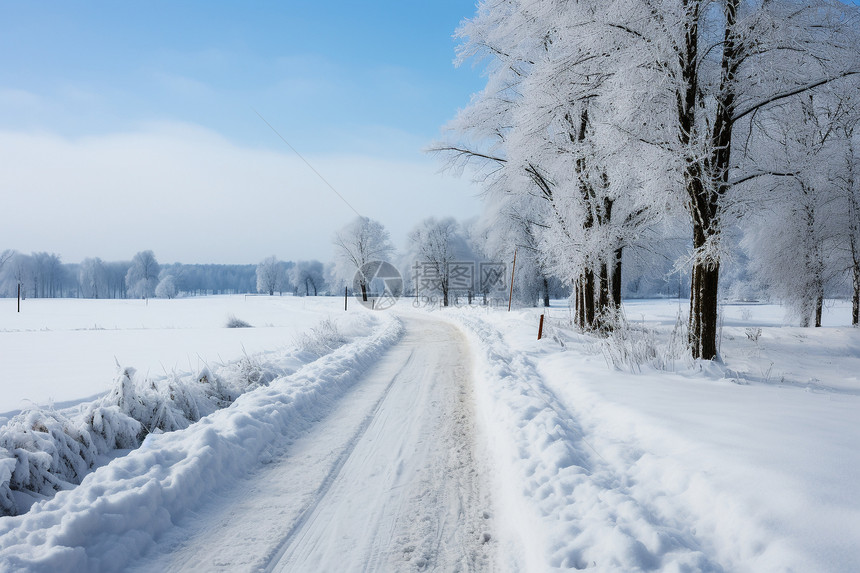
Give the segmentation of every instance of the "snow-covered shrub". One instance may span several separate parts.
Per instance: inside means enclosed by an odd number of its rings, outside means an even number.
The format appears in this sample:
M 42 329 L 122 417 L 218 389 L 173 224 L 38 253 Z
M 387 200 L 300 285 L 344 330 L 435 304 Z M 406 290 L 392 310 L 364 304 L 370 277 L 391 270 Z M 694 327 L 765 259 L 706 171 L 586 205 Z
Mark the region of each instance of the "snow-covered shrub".
M 219 372 L 223 378 L 232 381 L 232 385 L 237 389 L 238 393 L 243 393 L 254 389 L 261 386 L 265 386 L 279 376 L 285 374 L 281 369 L 272 364 L 262 362 L 258 359 L 247 355 L 242 358 L 221 368 Z
M 745 333 L 748 339 L 754 342 L 757 342 L 761 336 L 763 330 L 760 328 L 747 327 L 745 330 Z
M 229 315 L 226 324 L 226 328 L 249 328 L 253 326 L 245 321 L 236 317 L 235 315 Z
M 336 324 L 330 319 L 325 319 L 307 332 L 300 335 L 297 341 L 297 348 L 314 356 L 321 356 L 330 352 L 345 344 L 346 338 L 339 331 Z
M 679 314 L 671 331 L 667 332 L 641 325 L 631 325 L 622 314 L 618 313 L 615 319 L 614 327 L 603 331 L 604 336 L 599 343 L 602 352 L 608 364 L 617 369 L 639 372 L 644 365 L 660 370 L 674 369 L 678 361 L 686 361 L 689 356 L 689 341 L 686 320 Z
M 243 392 L 271 381 L 277 375 L 258 366 L 256 371 L 245 365 L 238 365 L 237 370 L 225 369 L 225 376 L 235 382 L 227 384 L 206 368 L 194 376 L 174 374 L 159 380 L 141 379 L 133 368 L 124 368 L 118 376 L 111 391 L 103 398 L 68 416 L 52 410 L 30 410 L 13 417 L 0 431 L 0 515 L 14 515 L 27 511 L 33 502 L 50 497 L 59 490 L 75 486 L 98 463 L 99 457 L 118 449 L 132 449 L 138 447 L 148 433 L 173 431 L 185 428 L 201 418 L 232 403 Z
M 0 516 L 20 514 L 27 511 L 34 502 L 51 497 L 59 490 L 73 487 L 102 460 L 102 456 L 118 449 L 138 448 L 148 434 L 181 430 L 204 417 L 231 404 L 242 394 L 268 384 L 278 377 L 287 374 L 283 366 L 246 355 L 240 360 L 212 369 L 206 367 L 196 373 L 174 373 L 155 379 L 140 376 L 133 367 L 121 369 L 110 392 L 100 399 L 81 407 L 75 412 L 34 409 L 17 415 L 0 428 Z M 331 320 L 324 320 L 297 341 L 299 353 L 311 353 L 303 361 L 324 355 L 348 342 Z M 294 350 L 289 356 L 298 357 Z
M 71 418 L 55 411 L 35 409 L 23 412 L 9 421 L 0 433 L 0 514 L 10 515 L 25 511 L 34 502 L 79 483 L 95 464 L 101 454 L 119 448 L 128 448 L 137 445 L 140 424 L 123 413 L 119 408 L 92 405 L 82 416 Z

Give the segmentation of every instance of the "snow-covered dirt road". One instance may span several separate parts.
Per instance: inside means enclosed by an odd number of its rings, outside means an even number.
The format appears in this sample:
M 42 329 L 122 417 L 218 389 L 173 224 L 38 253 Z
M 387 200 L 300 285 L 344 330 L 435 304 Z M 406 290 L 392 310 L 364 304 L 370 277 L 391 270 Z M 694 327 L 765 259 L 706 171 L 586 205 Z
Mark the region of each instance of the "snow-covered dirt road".
M 467 340 L 453 326 L 427 318 L 405 317 L 405 336 L 321 419 L 296 441 L 278 447 L 269 463 L 227 491 L 217 491 L 192 515 L 187 515 L 131 568 L 135 571 L 377 571 L 410 570 L 473 571 L 491 568 L 492 516 L 484 472 L 476 454 Z

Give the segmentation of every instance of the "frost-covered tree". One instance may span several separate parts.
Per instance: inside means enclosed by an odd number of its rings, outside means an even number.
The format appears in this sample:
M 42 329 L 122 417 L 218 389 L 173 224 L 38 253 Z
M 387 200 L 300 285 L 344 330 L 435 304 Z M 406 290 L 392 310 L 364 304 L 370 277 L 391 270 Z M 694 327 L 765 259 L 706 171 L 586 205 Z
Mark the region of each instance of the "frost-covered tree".
M 257 292 L 262 293 L 268 293 L 271 297 L 276 290 L 281 290 L 285 278 L 280 261 L 274 256 L 269 256 L 258 264 L 256 269 L 257 285 Z
M 431 217 L 421 221 L 409 234 L 409 241 L 416 258 L 415 263 L 416 283 L 415 287 L 418 295 L 425 295 L 429 292 L 441 292 L 444 306 L 449 306 L 449 294 L 456 289 L 457 278 L 455 274 L 462 268 L 469 269 L 469 265 L 455 263 L 469 263 L 469 254 L 465 235 L 456 220 L 450 217 L 441 219 Z
M 14 250 L 9 249 L 0 252 L 0 272 L 1 272 L 6 263 L 11 259 L 14 254 Z
M 636 239 L 642 227 L 669 212 L 672 205 L 684 205 L 691 227 L 690 344 L 694 358 L 716 358 L 717 297 L 724 233 L 738 213 L 738 195 L 773 169 L 748 170 L 736 148 L 744 143 L 735 136 L 752 132 L 759 112 L 858 73 L 857 9 L 837 2 L 817 1 L 756 2 L 744 0 L 660 0 L 645 3 L 622 0 L 570 2 L 563 0 L 493 0 L 479 3 L 477 15 L 460 29 L 464 42 L 461 57 L 488 60 L 488 86 L 454 122 L 455 129 L 480 145 L 452 143 L 436 147 L 459 158 L 484 162 L 479 172 L 498 193 L 528 194 L 545 202 L 545 216 L 539 220 L 542 249 L 557 276 L 576 281 L 587 323 L 589 309 L 601 309 L 623 247 Z
M 852 326 L 860 326 L 860 152 L 860 145 L 857 141 L 855 132 L 860 116 L 854 115 L 854 121 L 847 122 L 841 127 L 842 154 L 844 161 L 844 177 L 841 181 L 841 196 L 844 207 L 842 213 L 845 220 L 842 244 L 848 246 L 844 250 L 846 261 L 844 265 L 850 277 L 852 288 Z
M 634 174 L 633 161 L 640 153 L 606 128 L 615 100 L 604 87 L 612 76 L 614 51 L 585 41 L 579 32 L 599 17 L 603 6 L 594 2 L 566 3 L 511 0 L 480 3 L 477 16 L 458 31 L 464 42 L 460 50 L 460 58 L 489 59 L 487 87 L 448 125 L 454 139 L 435 146 L 434 151 L 445 153 L 455 168 L 470 163 L 478 167 L 477 177 L 484 182 L 492 228 L 514 228 L 524 248 L 524 263 L 576 286 L 577 314 L 583 327 L 595 326 L 620 304 L 622 252 L 640 232 L 641 225 L 654 222 L 661 212 L 652 208 L 655 200 L 638 191 L 643 181 Z M 511 255 L 515 247 L 509 236 L 507 250 Z
M 60 256 L 54 253 L 40 252 L 36 252 L 31 255 L 31 268 L 33 284 L 33 297 L 50 298 L 60 296 L 65 277 L 65 270 L 62 265 Z
M 138 298 L 152 298 L 155 294 L 155 289 L 158 283 L 158 279 L 160 270 L 160 266 L 152 250 L 145 250 L 137 253 L 133 258 L 130 266 L 125 277 L 125 282 L 128 294 L 133 297 Z
M 174 276 L 170 274 L 166 274 L 159 282 L 155 290 L 155 295 L 159 298 L 164 298 L 171 299 L 176 297 L 177 293 L 177 289 Z
M 291 280 L 300 294 L 317 296 L 318 292 L 324 289 L 326 284 L 323 264 L 319 261 L 314 260 L 310 261 L 299 261 L 289 270 L 290 274 Z
M 99 257 L 84 259 L 81 263 L 78 270 L 78 280 L 82 296 L 86 298 L 105 298 L 109 296 L 107 290 L 107 272 L 103 261 Z
M 376 261 L 386 261 L 393 254 L 394 249 L 388 232 L 381 223 L 366 217 L 359 216 L 336 233 L 333 239 L 333 243 L 335 247 L 335 256 L 340 266 L 343 277 L 349 282 L 358 273 L 358 281 L 362 294 L 363 301 L 367 301 L 367 295 L 368 281 L 360 272 L 367 264 Z
M 748 231 L 744 244 L 751 258 L 751 268 L 770 293 L 781 299 L 804 326 L 821 326 L 822 310 L 827 287 L 836 281 L 842 270 L 838 263 L 838 251 L 849 217 L 845 217 L 842 178 L 844 165 L 840 150 L 841 145 L 839 125 L 843 125 L 845 108 L 829 94 L 809 92 L 762 113 L 756 121 L 760 135 L 747 153 L 752 162 L 764 156 L 763 161 L 779 166 L 782 175 L 761 199 L 765 211 L 747 221 Z

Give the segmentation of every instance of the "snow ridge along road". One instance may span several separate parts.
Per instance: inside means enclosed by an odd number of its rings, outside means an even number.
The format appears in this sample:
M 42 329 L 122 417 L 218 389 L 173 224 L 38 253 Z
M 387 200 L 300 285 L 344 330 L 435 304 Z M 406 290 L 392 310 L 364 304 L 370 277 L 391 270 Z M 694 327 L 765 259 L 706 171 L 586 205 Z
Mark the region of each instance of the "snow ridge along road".
M 335 408 L 282 450 L 245 483 L 239 483 L 175 528 L 138 564 L 134 571 L 401 571 L 408 570 L 469 571 L 492 569 L 495 544 L 486 474 L 475 451 L 475 429 L 472 413 L 472 386 L 466 340 L 456 327 L 433 319 L 409 316 L 404 318 L 405 334 L 339 401 Z
M 176 524 L 197 520 L 196 515 L 215 505 L 248 483 L 248 478 L 328 412 L 361 380 L 362 374 L 375 365 L 388 348 L 400 340 L 403 325 L 392 317 L 381 317 L 378 329 L 304 366 L 293 374 L 273 381 L 269 386 L 244 394 L 229 407 L 209 415 L 182 431 L 148 435 L 141 447 L 87 475 L 80 486 L 59 492 L 53 499 L 37 503 L 24 515 L 0 518 L 0 572 L 17 571 L 61 573 L 84 571 L 91 573 L 125 570 L 137 557 L 177 531 Z

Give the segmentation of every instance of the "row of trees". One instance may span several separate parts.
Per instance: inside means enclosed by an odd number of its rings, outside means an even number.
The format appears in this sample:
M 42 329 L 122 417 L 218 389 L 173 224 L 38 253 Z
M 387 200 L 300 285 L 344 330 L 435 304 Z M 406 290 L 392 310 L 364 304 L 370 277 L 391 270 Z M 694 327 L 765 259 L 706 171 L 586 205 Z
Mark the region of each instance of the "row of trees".
M 51 253 L 22 254 L 12 250 L 0 251 L 0 296 L 16 296 L 19 284 L 25 297 L 38 298 L 61 297 L 94 298 L 124 298 L 159 297 L 170 298 L 180 295 L 256 293 L 255 265 L 194 265 L 184 264 L 160 265 L 152 251 L 142 251 L 136 254 L 131 261 L 104 261 L 97 257 L 84 259 L 81 263 L 62 263 L 59 255 Z
M 449 125 L 451 137 L 434 147 L 457 170 L 469 164 L 485 189 L 487 245 L 499 252 L 510 252 L 516 244 L 529 254 L 536 273 L 558 277 L 574 288 L 578 320 L 585 329 L 608 326 L 619 304 L 626 251 L 664 250 L 659 244 L 685 224 L 689 253 L 681 262 L 690 273 L 690 344 L 694 358 L 716 357 L 717 308 L 721 266 L 737 246 L 730 240 L 738 227 L 746 233 L 751 266 L 804 316 L 819 322 L 823 287 L 829 276 L 851 269 L 858 290 L 857 187 L 854 131 L 860 59 L 858 8 L 830 0 L 647 0 L 483 0 L 475 16 L 457 31 L 462 41 L 458 59 L 486 63 L 487 85 Z
M 308 261 L 288 262 L 278 260 L 275 256 L 270 256 L 259 263 L 256 268 L 256 290 L 260 293 L 272 295 L 276 292 L 280 294 L 287 292 L 302 296 L 316 296 L 325 292 L 329 285 L 334 285 L 342 282 L 332 277 L 333 270 L 331 266 L 325 267 L 322 262 L 315 260 Z
M 333 239 L 336 259 L 332 277 L 356 288 L 366 302 L 372 287 L 370 279 L 360 271 L 373 261 L 387 261 L 398 267 L 404 280 L 404 294 L 438 298 L 442 305 L 449 306 L 454 298 L 461 296 L 468 297 L 483 295 L 484 301 L 491 294 L 508 296 L 508 288 L 513 260 L 504 258 L 507 253 L 492 249 L 487 240 L 487 232 L 481 221 L 460 222 L 451 217 L 441 218 L 429 217 L 417 223 L 408 235 L 408 245 L 404 252 L 397 254 L 388 232 L 380 222 L 364 217 L 357 217 L 338 232 Z M 529 255 L 517 263 L 519 270 L 514 278 L 516 285 L 514 292 L 519 302 L 531 305 L 541 300 L 548 307 L 550 297 L 566 297 L 568 291 L 554 278 L 529 265 Z

